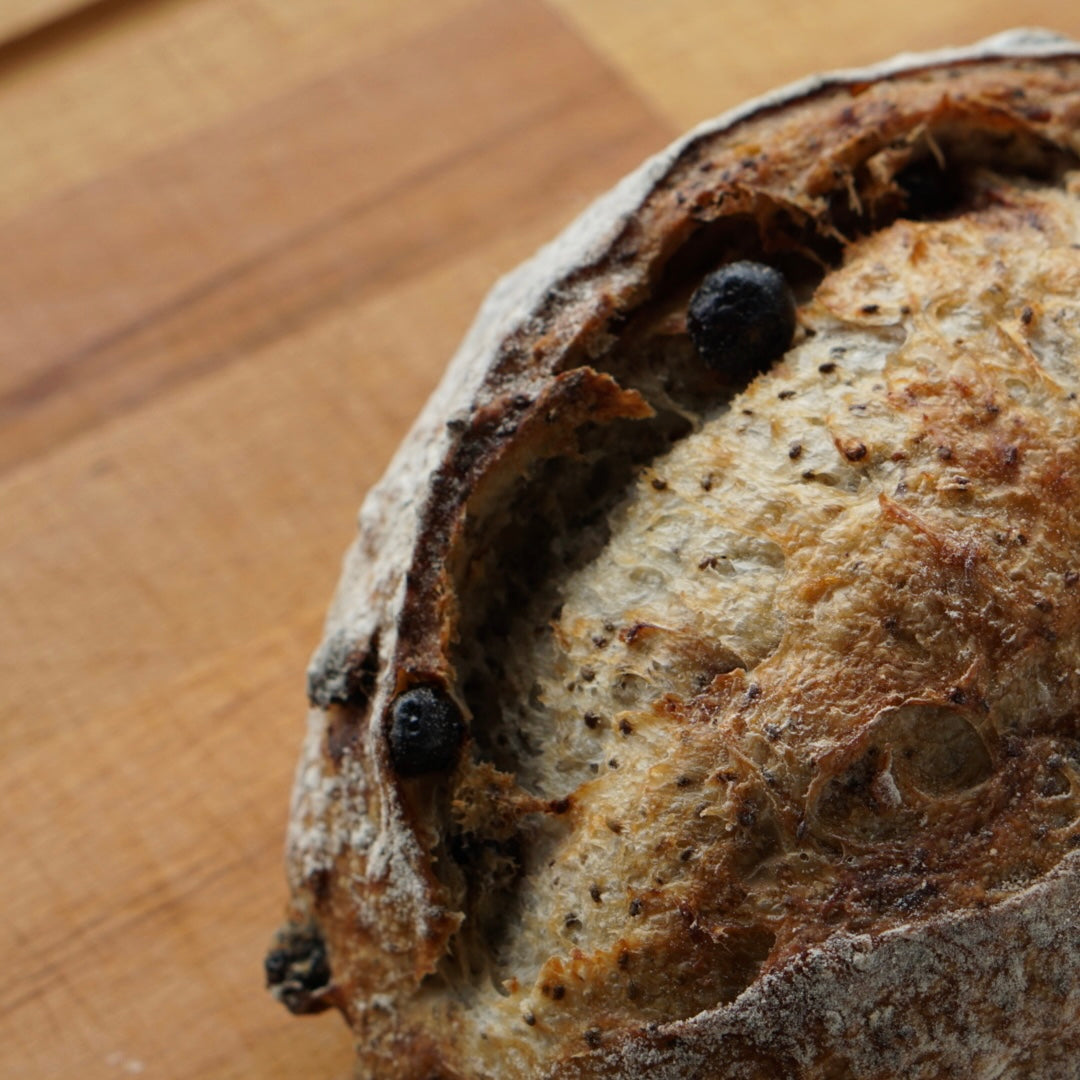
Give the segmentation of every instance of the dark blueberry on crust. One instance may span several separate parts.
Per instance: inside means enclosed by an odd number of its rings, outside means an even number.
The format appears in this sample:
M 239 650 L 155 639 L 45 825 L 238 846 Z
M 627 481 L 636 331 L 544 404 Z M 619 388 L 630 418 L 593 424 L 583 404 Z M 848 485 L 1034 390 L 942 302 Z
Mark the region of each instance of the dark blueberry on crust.
M 267 986 L 277 986 L 285 981 L 290 966 L 289 955 L 285 949 L 277 948 L 270 951 L 265 958 L 264 965 Z
M 391 761 L 398 774 L 404 777 L 414 777 L 450 769 L 455 764 L 464 733 L 464 726 L 460 711 L 449 695 L 439 689 L 421 686 L 408 690 L 397 697 L 392 706 L 390 728 L 388 737 Z
M 267 988 L 292 1012 L 298 1014 L 317 1012 L 328 1006 L 316 992 L 329 985 L 331 974 L 325 946 L 316 928 L 309 925 L 304 927 L 289 926 L 279 932 L 273 948 L 267 954 L 264 963 Z
M 768 265 L 747 261 L 739 261 L 723 267 L 706 276 L 690 301 L 687 319 L 688 330 L 700 357 L 708 367 L 737 374 L 763 368 L 784 353 L 790 345 L 796 325 L 794 298 L 782 274 Z

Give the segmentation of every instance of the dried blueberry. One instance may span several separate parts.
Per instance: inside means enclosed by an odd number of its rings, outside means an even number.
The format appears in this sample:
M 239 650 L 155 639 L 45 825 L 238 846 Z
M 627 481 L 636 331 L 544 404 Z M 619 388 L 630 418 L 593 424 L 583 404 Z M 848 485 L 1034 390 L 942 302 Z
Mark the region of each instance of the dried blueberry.
M 268 953 L 264 962 L 267 988 L 291 1011 L 298 1014 L 322 1011 L 328 1004 L 318 992 L 330 984 L 331 974 L 325 946 L 317 929 L 311 925 L 301 926 L 288 926 L 279 933 L 274 947 Z
M 290 958 L 287 950 L 278 948 L 272 950 L 267 954 L 264 963 L 267 986 L 279 985 L 285 981 L 290 965 Z
M 785 352 L 791 343 L 795 328 L 795 301 L 783 275 L 768 265 L 747 261 L 739 261 L 723 267 L 706 276 L 690 301 L 687 320 L 690 335 L 703 362 L 711 368 L 737 372 L 744 372 L 762 368 Z
M 391 761 L 398 774 L 406 778 L 450 769 L 455 763 L 464 734 L 464 726 L 459 708 L 445 692 L 435 688 L 421 686 L 408 690 L 397 697 L 392 706 L 390 728 L 388 737 Z

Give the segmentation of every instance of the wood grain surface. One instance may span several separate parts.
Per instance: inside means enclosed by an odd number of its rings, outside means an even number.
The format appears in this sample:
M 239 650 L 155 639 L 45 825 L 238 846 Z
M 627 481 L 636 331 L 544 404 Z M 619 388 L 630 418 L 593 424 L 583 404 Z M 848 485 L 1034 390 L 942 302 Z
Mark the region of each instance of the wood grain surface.
M 0 765 L 5 916 L 0 923 L 0 1077 L 347 1078 L 349 1037 L 335 1015 L 293 1020 L 262 991 L 261 956 L 286 900 L 280 853 L 291 775 L 304 721 L 304 673 L 361 500 L 430 390 L 488 286 L 627 170 L 690 124 L 777 84 L 825 67 L 868 62 L 900 50 L 966 42 L 1011 25 L 1013 4 L 967 0 L 888 8 L 846 0 L 646 3 L 598 0 L 11 0 L 0 8 Z M 1080 11 L 1068 0 L 1035 0 L 1023 20 L 1080 36 Z

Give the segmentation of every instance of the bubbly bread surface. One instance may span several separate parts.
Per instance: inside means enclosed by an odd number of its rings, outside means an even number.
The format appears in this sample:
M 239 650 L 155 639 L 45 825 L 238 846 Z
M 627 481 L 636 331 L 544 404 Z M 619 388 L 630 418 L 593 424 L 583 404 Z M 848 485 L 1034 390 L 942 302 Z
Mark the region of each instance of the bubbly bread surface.
M 1080 1076 L 1080 473 L 1080 59 L 1062 56 L 952 61 L 816 89 L 692 138 L 620 196 L 599 248 L 583 250 L 525 301 L 520 284 L 547 272 L 544 260 L 500 288 L 390 473 L 368 501 L 310 683 L 312 709 L 289 828 L 290 917 L 267 961 L 268 981 L 294 1012 L 338 1007 L 355 1030 L 362 1078 L 673 1077 Z M 780 270 L 798 302 L 792 345 L 765 367 L 703 362 L 686 313 L 705 274 L 743 258 Z
M 1080 523 L 1075 501 L 1080 479 L 1080 205 L 1073 175 L 1055 189 L 1024 187 L 984 174 L 972 209 L 949 221 L 898 223 L 856 244 L 800 311 L 803 339 L 775 366 L 648 468 L 613 515 L 604 552 L 567 580 L 558 619 L 533 629 L 507 664 L 521 784 L 531 793 L 570 802 L 534 836 L 496 974 L 520 988 L 511 998 L 547 1027 L 684 1017 L 738 994 L 759 970 L 843 926 L 880 932 L 917 914 L 999 900 L 1033 881 L 1080 841 L 1080 743 L 1068 718 L 1079 707 Z M 569 1007 L 557 986 L 588 1003 Z

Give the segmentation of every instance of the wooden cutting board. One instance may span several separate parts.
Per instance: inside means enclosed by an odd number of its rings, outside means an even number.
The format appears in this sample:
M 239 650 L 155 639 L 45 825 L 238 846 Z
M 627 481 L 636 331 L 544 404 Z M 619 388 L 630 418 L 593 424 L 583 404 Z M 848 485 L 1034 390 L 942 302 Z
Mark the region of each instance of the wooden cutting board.
M 866 63 L 900 50 L 967 42 L 1013 23 L 1013 4 L 946 0 L 893 9 L 842 0 L 815 3 L 582 0 L 9 0 L 0 7 L 0 766 L 5 917 L 1 924 L 0 1075 L 7 1077 L 343 1078 L 349 1075 L 349 1038 L 336 1016 L 293 1020 L 262 991 L 261 956 L 285 902 L 280 852 L 293 764 L 303 730 L 305 671 L 364 490 L 377 478 L 490 284 L 623 173 L 690 124 L 777 84 L 825 67 Z M 1080 12 L 1070 0 L 1037 0 L 1023 18 L 1080 36 Z

